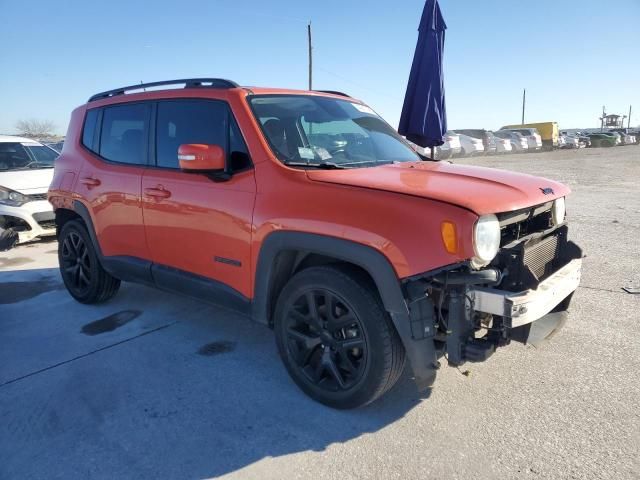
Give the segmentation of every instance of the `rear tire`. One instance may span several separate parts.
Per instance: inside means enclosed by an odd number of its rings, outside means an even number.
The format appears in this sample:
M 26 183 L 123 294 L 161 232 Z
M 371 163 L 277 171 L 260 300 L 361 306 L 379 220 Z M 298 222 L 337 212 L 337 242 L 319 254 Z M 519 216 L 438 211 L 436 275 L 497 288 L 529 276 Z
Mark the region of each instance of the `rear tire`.
M 347 409 L 361 407 L 374 401 L 393 387 L 402 373 L 405 363 L 405 349 L 372 283 L 366 275 L 347 267 L 335 266 L 323 266 L 305 269 L 295 275 L 285 286 L 278 299 L 275 312 L 275 335 L 279 353 L 289 374 L 299 387 L 314 400 L 336 409 Z
M 79 302 L 86 304 L 95 304 L 104 302 L 112 298 L 117 292 L 120 286 L 120 281 L 105 271 L 100 263 L 91 239 L 84 225 L 75 219 L 64 224 L 59 236 L 58 255 L 61 275 L 64 283 L 71 296 Z

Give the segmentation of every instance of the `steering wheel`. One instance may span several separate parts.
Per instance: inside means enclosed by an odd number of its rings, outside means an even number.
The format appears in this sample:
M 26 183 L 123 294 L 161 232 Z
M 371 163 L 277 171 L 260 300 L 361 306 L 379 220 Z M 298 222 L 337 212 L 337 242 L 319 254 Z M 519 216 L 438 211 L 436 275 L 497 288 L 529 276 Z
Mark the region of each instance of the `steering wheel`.
M 348 159 L 351 159 L 351 157 L 345 146 L 341 146 L 339 147 L 334 148 L 336 149 L 329 150 L 329 152 L 331 156 L 342 155 Z

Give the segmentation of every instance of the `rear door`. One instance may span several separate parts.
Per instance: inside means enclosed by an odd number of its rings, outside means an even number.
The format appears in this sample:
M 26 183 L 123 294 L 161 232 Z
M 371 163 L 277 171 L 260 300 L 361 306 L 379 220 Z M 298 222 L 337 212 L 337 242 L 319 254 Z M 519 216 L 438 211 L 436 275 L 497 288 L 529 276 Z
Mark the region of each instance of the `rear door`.
M 211 295 L 215 294 L 215 286 L 230 287 L 247 299 L 250 294 L 250 247 L 252 218 L 256 189 L 254 173 L 243 138 L 227 103 L 219 100 L 197 99 L 176 99 L 156 102 L 155 123 L 156 127 L 152 146 L 155 166 L 144 173 L 142 184 L 144 217 L 147 241 L 154 264 L 153 273 L 156 283 L 174 290 L 186 290 L 190 282 L 198 288 L 211 281 Z M 187 173 L 179 170 L 178 149 L 181 144 L 215 144 L 223 147 L 234 173 L 229 181 L 216 182 L 203 173 Z
M 141 202 L 141 182 L 142 174 L 148 163 L 148 144 L 151 106 L 147 103 L 130 103 L 89 110 L 86 115 L 82 143 L 91 152 L 81 168 L 77 190 L 87 203 L 93 218 L 94 227 L 103 255 L 110 256 L 127 257 L 131 260 L 141 259 L 149 261 L 150 257 L 146 243 Z

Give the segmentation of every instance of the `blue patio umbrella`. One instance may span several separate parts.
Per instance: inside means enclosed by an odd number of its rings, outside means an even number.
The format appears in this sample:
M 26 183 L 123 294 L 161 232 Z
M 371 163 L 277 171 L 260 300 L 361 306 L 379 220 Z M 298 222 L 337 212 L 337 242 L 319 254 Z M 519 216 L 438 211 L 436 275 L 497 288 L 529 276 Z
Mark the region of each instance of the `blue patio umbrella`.
M 445 99 L 442 64 L 446 26 L 437 0 L 427 0 L 424 9 L 419 28 L 419 35 L 408 84 L 398 131 L 413 143 L 426 148 L 431 146 L 432 156 L 434 147 L 444 144 L 443 138 L 447 130 Z

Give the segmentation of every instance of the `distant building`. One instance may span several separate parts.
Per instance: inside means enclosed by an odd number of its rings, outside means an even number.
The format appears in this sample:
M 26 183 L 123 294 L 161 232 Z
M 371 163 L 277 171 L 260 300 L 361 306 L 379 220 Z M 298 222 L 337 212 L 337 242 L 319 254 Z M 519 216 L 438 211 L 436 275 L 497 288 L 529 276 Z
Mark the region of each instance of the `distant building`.
M 608 128 L 624 128 L 624 121 L 627 117 L 625 114 L 625 116 L 613 114 L 604 115 L 600 118 L 601 122 L 601 129 Z

